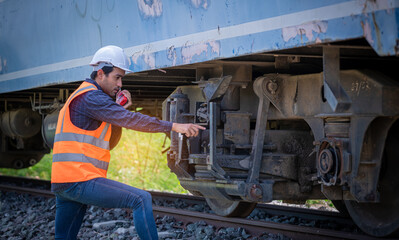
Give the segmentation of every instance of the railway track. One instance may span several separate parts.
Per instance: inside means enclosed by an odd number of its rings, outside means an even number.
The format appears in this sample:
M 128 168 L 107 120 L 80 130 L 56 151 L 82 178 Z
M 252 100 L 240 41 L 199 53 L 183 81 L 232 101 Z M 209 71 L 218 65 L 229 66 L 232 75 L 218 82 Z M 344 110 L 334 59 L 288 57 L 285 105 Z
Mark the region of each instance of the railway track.
M 281 234 L 289 238 L 297 239 L 378 239 L 376 238 L 367 236 L 363 234 L 304 226 L 264 221 L 258 221 L 249 219 L 220 217 L 216 215 L 207 213 L 154 205 L 153 208 L 155 216 L 162 217 L 172 217 L 181 223 L 184 229 L 188 224 L 196 222 L 203 221 L 213 226 L 217 229 L 230 227 L 237 228 L 243 228 L 246 232 L 252 236 L 260 236 L 265 233 L 277 234 Z M 266 204 L 259 204 L 258 211 L 264 211 L 270 214 L 281 215 L 286 215 L 290 217 L 298 217 L 316 220 L 325 220 L 337 222 L 341 224 L 353 224 L 350 219 L 341 216 L 337 213 L 317 210 L 304 209 Z M 50 182 L 41 180 L 21 178 L 17 177 L 0 176 L 0 191 L 10 191 L 47 197 L 51 198 L 55 196 L 50 190 Z M 203 198 L 194 196 L 157 192 L 151 192 L 153 199 L 162 199 L 167 202 L 185 201 L 187 205 L 206 204 Z

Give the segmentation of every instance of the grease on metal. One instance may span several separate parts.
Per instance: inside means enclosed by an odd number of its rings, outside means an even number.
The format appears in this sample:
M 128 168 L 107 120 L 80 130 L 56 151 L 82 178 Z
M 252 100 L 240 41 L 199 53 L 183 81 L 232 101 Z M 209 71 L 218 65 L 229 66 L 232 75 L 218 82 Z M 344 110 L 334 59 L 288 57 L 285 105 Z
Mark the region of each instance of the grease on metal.
M 138 6 L 141 13 L 146 17 L 158 17 L 162 14 L 163 8 L 162 0 L 153 0 L 149 3 L 145 0 L 137 0 Z
M 316 22 L 312 22 L 299 25 L 290 27 L 283 28 L 282 31 L 282 36 L 285 42 L 289 41 L 290 39 L 294 38 L 298 35 L 300 35 L 302 41 L 302 36 L 304 35 L 307 37 L 308 41 L 313 41 L 314 35 L 315 34 L 326 33 L 328 27 L 328 23 L 325 21 L 318 21 Z M 316 41 L 320 41 L 320 39 L 316 37 Z
M 380 52 L 382 51 L 382 47 L 381 36 L 382 34 L 380 28 L 377 23 L 375 16 L 375 14 L 373 11 L 372 16 L 373 22 L 376 35 L 377 45 L 377 47 Z

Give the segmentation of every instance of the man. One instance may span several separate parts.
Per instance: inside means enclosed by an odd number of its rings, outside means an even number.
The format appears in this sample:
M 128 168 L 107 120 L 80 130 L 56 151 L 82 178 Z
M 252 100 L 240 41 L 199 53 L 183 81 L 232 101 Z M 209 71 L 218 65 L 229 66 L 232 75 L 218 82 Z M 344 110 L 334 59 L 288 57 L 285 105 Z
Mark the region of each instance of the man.
M 147 192 L 106 178 L 107 169 L 110 159 L 110 142 L 112 131 L 111 125 L 147 132 L 165 132 L 174 131 L 185 134 L 189 137 L 196 136 L 203 127 L 193 124 L 180 124 L 163 121 L 139 113 L 135 113 L 125 110 L 132 104 L 130 92 L 122 90 L 129 101 L 123 107 L 112 100 L 122 87 L 122 78 L 129 69 L 128 59 L 121 48 L 114 46 L 106 46 L 96 52 L 90 65 L 94 66 L 94 70 L 91 75 L 91 79 L 87 79 L 80 86 L 68 99 L 60 112 L 58 120 L 53 151 L 52 178 L 52 190 L 56 196 L 56 206 L 55 239 L 76 239 L 79 230 L 88 204 L 108 208 L 129 208 L 133 209 L 134 224 L 140 239 L 158 239 L 157 230 L 153 216 L 151 195 Z

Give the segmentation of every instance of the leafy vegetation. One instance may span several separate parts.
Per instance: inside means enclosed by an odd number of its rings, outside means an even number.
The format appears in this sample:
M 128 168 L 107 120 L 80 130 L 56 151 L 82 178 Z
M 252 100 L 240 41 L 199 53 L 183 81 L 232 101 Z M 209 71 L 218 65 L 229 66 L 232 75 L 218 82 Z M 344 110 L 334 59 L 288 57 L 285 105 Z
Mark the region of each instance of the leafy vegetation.
M 120 143 L 111 152 L 111 160 L 108 171 L 108 178 L 131 185 L 138 188 L 150 190 L 166 191 L 180 193 L 188 192 L 181 187 L 177 178 L 170 170 L 167 165 L 166 153 L 162 154 L 162 150 L 166 148 L 170 145 L 170 140 L 162 133 L 145 133 L 124 129 Z M 17 170 L 15 169 L 0 169 L 0 175 L 6 175 L 19 176 L 50 180 L 51 176 L 51 170 L 52 154 L 47 154 L 39 163 L 34 166 L 24 169 Z

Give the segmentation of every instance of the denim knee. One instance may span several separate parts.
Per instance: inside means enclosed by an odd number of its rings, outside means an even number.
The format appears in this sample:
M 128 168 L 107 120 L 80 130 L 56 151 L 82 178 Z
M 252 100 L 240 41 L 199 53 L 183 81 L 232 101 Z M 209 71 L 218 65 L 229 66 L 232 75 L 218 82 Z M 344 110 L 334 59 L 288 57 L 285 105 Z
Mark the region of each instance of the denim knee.
M 150 193 L 145 191 L 143 191 L 140 195 L 141 201 L 145 204 L 152 204 L 152 197 Z
M 142 207 L 147 208 L 152 206 L 152 198 L 151 194 L 143 190 L 139 191 L 141 192 L 137 192 L 134 194 L 129 195 L 129 199 L 128 202 L 129 208 L 131 208 L 134 210 Z

